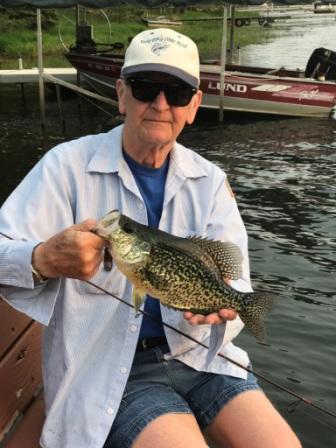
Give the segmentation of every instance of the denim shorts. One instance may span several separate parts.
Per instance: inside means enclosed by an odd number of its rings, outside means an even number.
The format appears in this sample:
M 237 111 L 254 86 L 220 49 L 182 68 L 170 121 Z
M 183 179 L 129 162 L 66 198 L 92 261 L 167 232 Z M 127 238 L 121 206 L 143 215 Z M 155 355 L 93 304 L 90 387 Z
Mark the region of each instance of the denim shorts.
M 246 380 L 225 375 L 221 375 L 197 371 L 177 360 L 165 360 L 162 356 L 170 350 L 167 344 L 144 352 L 136 352 L 131 371 L 117 415 L 103 448 L 130 448 L 136 438 L 147 425 L 156 418 L 164 414 L 173 413 L 190 414 L 194 415 L 202 431 L 211 423 L 219 411 L 233 398 L 243 392 L 251 390 L 261 390 L 254 375 L 250 372 Z

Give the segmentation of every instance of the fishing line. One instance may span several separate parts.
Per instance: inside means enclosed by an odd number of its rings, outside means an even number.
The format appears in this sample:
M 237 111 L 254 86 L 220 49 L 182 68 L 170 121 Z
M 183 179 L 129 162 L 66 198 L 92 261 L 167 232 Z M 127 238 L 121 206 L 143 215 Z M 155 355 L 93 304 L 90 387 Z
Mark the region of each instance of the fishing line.
M 335 434 L 336 434 L 336 429 L 335 425 L 334 425 L 328 421 L 329 417 L 329 416 L 325 417 L 323 415 L 324 419 L 320 418 L 322 416 L 320 415 L 316 415 L 315 411 L 314 409 L 305 407 L 301 409 L 302 414 L 309 417 L 310 418 L 317 421 L 318 422 L 326 428 Z M 297 403 L 296 407 L 291 411 L 289 411 L 290 404 L 286 410 L 290 412 L 294 412 L 300 403 L 297 402 L 301 402 L 301 400 L 296 400 L 298 401 L 294 403 L 293 404 Z
M 247 367 L 220 352 L 216 355 L 244 370 L 253 374 L 267 383 L 280 390 L 296 398 L 296 400 L 286 408 L 289 413 L 294 412 L 301 403 L 308 405 L 329 416 L 336 418 L 336 413 L 328 408 L 323 407 L 276 382 L 266 377 L 262 374 L 249 367 Z M 166 327 L 181 335 L 208 350 L 209 346 L 178 329 L 163 321 L 162 321 L 144 310 L 139 309 L 137 312 Z M 134 305 L 119 297 L 102 287 L 89 280 L 85 280 L 84 282 L 94 287 L 107 295 L 112 297 L 131 308 L 135 310 Z M 12 240 L 12 238 L 0 231 L 0 235 Z

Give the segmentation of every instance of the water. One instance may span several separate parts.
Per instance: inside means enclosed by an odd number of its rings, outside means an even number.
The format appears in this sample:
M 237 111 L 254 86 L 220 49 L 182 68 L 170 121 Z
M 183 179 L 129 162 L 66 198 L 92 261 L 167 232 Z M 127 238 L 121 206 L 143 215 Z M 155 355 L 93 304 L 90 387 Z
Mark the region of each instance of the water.
M 290 11 L 288 14 L 293 17 L 289 20 L 283 21 L 276 21 L 271 28 L 271 36 L 277 36 L 274 40 L 269 41 L 266 45 L 264 43 L 247 46 L 241 49 L 240 62 L 247 65 L 261 65 L 267 67 L 278 67 L 283 66 L 289 69 L 305 68 L 309 56 L 315 48 L 322 47 L 334 50 L 336 49 L 336 22 L 334 14 L 314 14 L 310 12 L 296 11 Z
M 252 279 L 255 288 L 273 292 L 279 297 L 275 308 L 266 321 L 268 333 L 267 346 L 259 345 L 245 331 L 239 338 L 239 344 L 248 350 L 256 371 L 320 405 L 336 412 L 336 350 L 335 341 L 336 319 L 335 256 L 336 168 L 336 122 L 323 119 L 288 119 L 227 115 L 225 124 L 217 124 L 217 114 L 201 113 L 194 126 L 186 129 L 180 140 L 220 166 L 227 172 L 249 234 Z M 107 116 L 85 103 L 83 107 L 83 123 L 78 120 L 77 101 L 69 98 L 64 104 L 66 130 L 64 138 L 55 100 L 49 97 L 47 112 L 48 120 L 46 138 L 41 137 L 36 88 L 26 88 L 27 110 L 22 107 L 17 86 L 0 86 L 0 174 L 2 180 L 0 194 L 0 204 L 24 175 L 46 150 L 61 141 L 89 133 L 108 129 L 115 121 L 108 122 Z M 334 448 L 336 444 L 336 420 L 302 403 L 290 414 L 287 409 L 296 399 L 261 380 L 266 392 L 300 437 L 305 448 Z M 266 49 L 254 46 L 243 57 L 259 57 L 266 62 Z M 320 46 L 324 35 L 320 30 L 320 39 L 313 48 Z M 282 64 L 292 64 L 297 60 L 286 59 Z M 268 43 L 272 49 L 277 43 Z M 265 52 L 265 56 L 260 56 L 261 49 Z
M 214 161 L 227 171 L 249 234 L 252 277 L 255 289 L 269 290 L 279 297 L 276 307 L 267 320 L 268 346 L 259 346 L 247 333 L 240 336 L 240 342 L 250 353 L 255 369 L 273 380 L 320 405 L 336 410 L 336 394 L 334 370 L 336 366 L 336 349 L 334 344 L 336 324 L 335 264 L 335 235 L 336 189 L 333 181 L 336 170 L 336 154 L 335 123 L 323 120 L 293 119 L 278 119 L 264 121 L 226 124 L 223 128 L 203 121 L 183 139 L 190 144 L 195 137 L 194 146 L 204 156 Z M 319 447 L 330 448 L 336 446 L 336 421 L 301 404 L 293 414 L 288 414 L 285 408 L 296 399 L 263 384 L 272 399 L 295 429 L 307 448 Z

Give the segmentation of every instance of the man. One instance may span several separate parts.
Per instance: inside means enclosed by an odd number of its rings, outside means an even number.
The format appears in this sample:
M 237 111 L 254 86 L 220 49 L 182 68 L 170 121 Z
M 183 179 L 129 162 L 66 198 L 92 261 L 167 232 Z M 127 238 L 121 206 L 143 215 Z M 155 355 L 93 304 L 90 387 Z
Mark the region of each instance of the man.
M 90 231 L 98 219 L 111 209 L 118 209 L 135 220 L 180 236 L 199 235 L 230 241 L 238 245 L 244 254 L 242 278 L 231 283 L 236 289 L 250 291 L 246 233 L 224 173 L 217 167 L 175 141 L 184 126 L 193 122 L 202 97 L 199 87 L 199 59 L 196 45 L 186 36 L 167 29 L 143 31 L 133 39 L 126 53 L 120 80 L 116 84 L 120 111 L 125 117 L 124 125 L 104 134 L 86 137 L 57 146 L 38 163 L 3 205 L 0 217 L 0 230 L 12 237 L 13 241 L 2 239 L 0 249 L 2 295 L 15 307 L 46 325 L 43 352 L 43 369 L 47 416 L 40 443 L 45 448 L 191 447 L 198 448 L 210 446 L 244 448 L 300 448 L 298 440 L 261 391 L 252 375 L 215 355 L 220 351 L 247 366 L 249 361 L 246 353 L 230 342 L 242 329 L 242 322 L 233 310 L 223 310 L 205 317 L 162 308 L 154 297 L 146 299 L 146 310 L 213 348 L 209 351 L 168 329 L 136 316 L 133 310 L 83 281 L 89 279 L 125 300 L 131 300 L 131 286 L 114 265 L 111 273 L 102 262 L 106 242 Z

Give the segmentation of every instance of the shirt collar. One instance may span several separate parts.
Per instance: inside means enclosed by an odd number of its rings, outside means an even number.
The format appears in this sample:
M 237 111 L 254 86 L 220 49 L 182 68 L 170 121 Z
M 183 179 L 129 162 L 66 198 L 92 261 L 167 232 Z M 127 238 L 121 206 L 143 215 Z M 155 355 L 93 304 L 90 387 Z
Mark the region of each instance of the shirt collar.
M 121 125 L 116 127 L 104 135 L 98 145 L 96 150 L 88 163 L 86 171 L 91 172 L 110 173 L 119 172 L 122 163 L 125 163 L 122 152 L 122 139 L 123 125 Z M 174 168 L 179 175 L 186 178 L 196 178 L 206 176 L 208 175 L 206 171 L 199 163 L 196 159 L 194 152 L 176 142 L 170 154 L 170 165 L 174 164 Z
M 170 165 L 174 164 L 176 172 L 179 173 L 182 177 L 189 178 L 195 178 L 207 176 L 208 174 L 207 172 L 199 162 L 195 153 L 189 149 L 180 144 L 176 142 L 170 154 Z
M 110 131 L 104 134 L 92 156 L 87 165 L 86 171 L 88 172 L 111 173 L 118 172 L 120 168 L 120 163 L 124 161 L 122 153 L 122 134 L 123 124 L 114 128 Z

